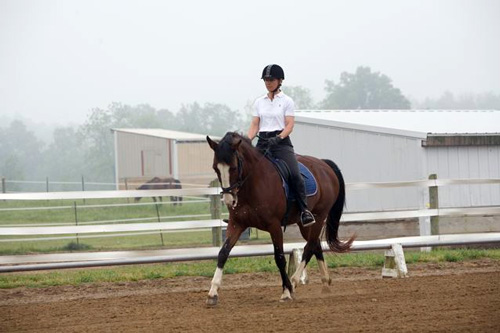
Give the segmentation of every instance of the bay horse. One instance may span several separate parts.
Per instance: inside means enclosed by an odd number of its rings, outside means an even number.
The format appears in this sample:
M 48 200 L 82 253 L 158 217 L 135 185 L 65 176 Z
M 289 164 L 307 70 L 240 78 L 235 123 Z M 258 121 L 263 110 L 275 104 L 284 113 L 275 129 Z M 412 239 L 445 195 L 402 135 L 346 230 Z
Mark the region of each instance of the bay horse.
M 331 250 L 339 253 L 348 252 L 355 238 L 354 235 L 346 241 L 338 240 L 338 229 L 345 202 L 345 184 L 341 171 L 335 163 L 329 160 L 323 160 L 308 156 L 298 156 L 298 160 L 308 168 L 317 180 L 317 193 L 308 198 L 308 206 L 315 217 L 317 223 L 306 228 L 301 225 L 297 205 L 291 208 L 287 224 L 298 224 L 302 236 L 307 242 L 304 248 L 302 262 L 289 280 L 286 270 L 286 260 L 283 247 L 282 221 L 287 209 L 287 203 L 280 176 L 272 162 L 265 157 L 257 148 L 253 147 L 250 139 L 235 132 L 228 132 L 218 144 L 207 136 L 208 144 L 214 152 L 213 168 L 221 184 L 224 203 L 228 206 L 229 214 L 226 239 L 218 255 L 217 267 L 213 277 L 207 299 L 207 306 L 215 306 L 218 301 L 218 290 L 221 285 L 224 266 L 232 249 L 243 231 L 251 226 L 270 233 L 274 249 L 274 258 L 282 279 L 282 294 L 279 301 L 288 301 L 293 299 L 292 295 L 299 282 L 300 276 L 314 254 L 317 259 L 323 285 L 328 289 L 331 281 L 323 255 L 320 239 L 324 226 L 326 240 Z
M 171 177 L 169 178 L 165 178 L 155 177 L 143 184 L 136 189 L 141 190 L 148 190 L 169 189 L 181 189 L 182 186 L 179 180 Z M 174 207 L 177 203 L 181 204 L 182 200 L 182 196 L 171 196 L 170 201 L 174 202 Z M 135 197 L 134 203 L 140 201 L 141 197 Z M 156 202 L 156 197 L 153 197 L 153 201 Z M 162 201 L 162 197 L 158 197 L 159 200 Z

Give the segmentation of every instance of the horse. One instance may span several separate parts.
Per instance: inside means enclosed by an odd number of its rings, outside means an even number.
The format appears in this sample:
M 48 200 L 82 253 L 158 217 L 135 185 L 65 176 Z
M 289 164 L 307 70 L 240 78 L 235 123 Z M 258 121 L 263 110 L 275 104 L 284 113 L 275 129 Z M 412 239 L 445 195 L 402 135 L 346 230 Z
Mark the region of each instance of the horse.
M 279 301 L 293 301 L 293 294 L 299 283 L 300 276 L 314 254 L 317 259 L 324 287 L 327 291 L 332 282 L 325 263 L 320 238 L 324 226 L 327 245 L 333 252 L 342 253 L 349 251 L 354 240 L 354 234 L 346 242 L 338 239 L 338 229 L 345 202 L 345 183 L 339 167 L 331 160 L 322 160 L 314 157 L 297 155 L 298 161 L 304 164 L 316 178 L 318 186 L 316 194 L 308 198 L 308 206 L 317 221 L 311 226 L 303 227 L 300 222 L 299 209 L 294 205 L 287 213 L 287 203 L 280 176 L 272 162 L 256 148 L 252 146 L 250 139 L 235 132 L 228 132 L 218 144 L 207 135 L 207 141 L 214 154 L 212 166 L 221 184 L 223 199 L 229 210 L 227 237 L 218 255 L 217 267 L 214 274 L 206 302 L 208 306 L 215 306 L 218 301 L 218 291 L 222 282 L 223 268 L 232 249 L 243 231 L 250 226 L 270 233 L 274 249 L 274 258 L 282 279 L 282 293 Z M 304 248 L 302 260 L 290 280 L 286 271 L 286 259 L 284 253 L 282 223 L 285 214 L 289 217 L 284 226 L 297 223 L 302 236 L 307 242 Z
M 177 179 L 171 177 L 169 178 L 164 178 L 154 177 L 154 178 L 143 184 L 136 189 L 141 190 L 148 190 L 169 189 L 182 189 L 181 182 Z M 172 201 L 174 206 L 182 203 L 182 196 L 170 196 L 170 201 Z M 135 197 L 134 203 L 140 201 L 141 197 Z M 156 202 L 156 197 L 153 197 L 153 201 Z M 158 197 L 161 202 L 163 197 Z

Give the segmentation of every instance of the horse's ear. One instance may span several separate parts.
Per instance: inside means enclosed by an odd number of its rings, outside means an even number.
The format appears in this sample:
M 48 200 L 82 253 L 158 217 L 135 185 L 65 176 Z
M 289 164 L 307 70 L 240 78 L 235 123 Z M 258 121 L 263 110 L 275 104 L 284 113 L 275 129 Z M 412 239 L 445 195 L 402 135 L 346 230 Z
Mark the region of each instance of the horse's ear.
M 209 136 L 206 137 L 208 143 L 211 148 L 211 149 L 215 151 L 215 150 L 218 145 L 215 141 L 211 140 Z
M 232 148 L 234 151 L 238 150 L 239 147 L 242 142 L 242 141 L 240 138 L 238 141 L 232 144 Z

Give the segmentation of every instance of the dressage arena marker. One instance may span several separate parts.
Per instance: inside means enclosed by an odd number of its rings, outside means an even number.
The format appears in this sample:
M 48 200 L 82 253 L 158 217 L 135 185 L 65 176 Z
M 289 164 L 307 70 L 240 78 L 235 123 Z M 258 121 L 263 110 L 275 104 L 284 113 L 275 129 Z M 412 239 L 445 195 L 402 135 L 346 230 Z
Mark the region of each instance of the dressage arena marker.
M 385 251 L 385 260 L 384 265 L 382 269 L 382 278 L 401 278 L 408 277 L 408 272 L 405 260 L 403 248 L 401 244 L 397 243 L 391 245 L 391 249 Z

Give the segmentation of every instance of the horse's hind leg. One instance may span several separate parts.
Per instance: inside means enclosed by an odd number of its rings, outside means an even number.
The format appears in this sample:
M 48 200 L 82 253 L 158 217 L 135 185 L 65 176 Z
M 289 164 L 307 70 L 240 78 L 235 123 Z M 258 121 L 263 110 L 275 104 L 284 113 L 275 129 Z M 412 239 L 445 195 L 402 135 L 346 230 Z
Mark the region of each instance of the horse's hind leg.
M 321 251 L 321 247 L 320 240 L 318 239 L 314 241 L 308 241 L 305 245 L 301 262 L 294 273 L 291 278 L 292 283 L 294 290 L 299 285 L 300 277 L 313 255 L 317 255 L 318 251 Z
M 330 288 L 329 287 L 332 283 L 332 281 L 329 274 L 327 265 L 324 259 L 322 247 L 320 246 L 318 251 L 314 253 L 317 259 L 317 260 L 323 286 L 323 292 L 326 293 L 330 292 Z

